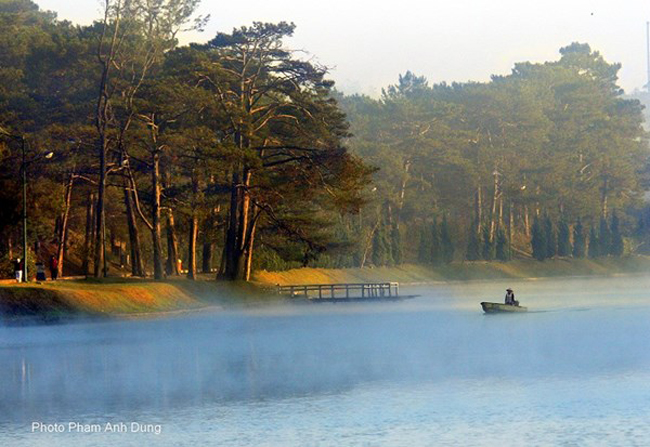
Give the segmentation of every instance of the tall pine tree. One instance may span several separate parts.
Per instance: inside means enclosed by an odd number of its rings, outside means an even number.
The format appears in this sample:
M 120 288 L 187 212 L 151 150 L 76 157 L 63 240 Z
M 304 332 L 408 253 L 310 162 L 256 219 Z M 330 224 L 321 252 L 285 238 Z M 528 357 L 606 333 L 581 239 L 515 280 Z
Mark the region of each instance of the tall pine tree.
M 551 218 L 547 215 L 544 221 L 544 229 L 546 240 L 547 247 L 546 250 L 546 258 L 551 258 L 555 256 L 557 252 L 557 238 L 555 230 Z
M 471 261 L 475 261 L 480 259 L 480 246 L 481 242 L 478 234 L 476 230 L 477 224 L 474 220 L 469 229 L 468 240 L 467 245 L 466 256 L 466 260 Z
M 610 253 L 611 255 L 620 257 L 624 251 L 624 243 L 622 234 L 620 228 L 620 224 L 617 213 L 614 213 L 612 218 L 611 229 L 611 248 Z
M 571 256 L 572 252 L 570 237 L 570 231 L 569 226 L 564 218 L 562 217 L 559 222 L 558 227 L 558 248 L 557 252 L 558 256 L 563 257 L 567 257 Z
M 531 241 L 533 256 L 536 260 L 540 261 L 544 260 L 547 256 L 546 255 L 547 249 L 546 234 L 539 221 L 539 217 L 535 217 L 534 222 L 532 228 L 532 236 Z
M 449 226 L 446 215 L 444 215 L 443 218 L 440 231 L 442 254 L 442 258 L 445 263 L 451 263 L 454 258 L 454 246 Z
M 588 250 L 588 254 L 589 258 L 596 258 L 601 255 L 600 242 L 597 235 L 594 227 L 592 226 L 590 230 Z

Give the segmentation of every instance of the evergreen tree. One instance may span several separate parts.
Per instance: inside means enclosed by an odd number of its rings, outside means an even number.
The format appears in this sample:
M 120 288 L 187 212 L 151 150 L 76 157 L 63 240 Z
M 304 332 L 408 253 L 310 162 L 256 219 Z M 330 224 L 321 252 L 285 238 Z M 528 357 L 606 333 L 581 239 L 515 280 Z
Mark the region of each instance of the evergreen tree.
M 402 256 L 401 237 L 399 229 L 394 225 L 391 231 L 391 236 L 392 258 L 395 265 L 401 265 L 403 261 Z
M 504 230 L 500 227 L 497 232 L 496 237 L 496 259 L 500 261 L 508 261 L 509 259 L 508 241 Z
M 475 261 L 480 259 L 480 239 L 477 233 L 476 228 L 477 223 L 473 220 L 469 230 L 466 256 L 466 260 L 471 261 Z
M 599 256 L 606 256 L 611 254 L 612 248 L 612 239 L 610 230 L 607 221 L 604 217 L 601 217 L 600 224 L 598 239 L 599 243 Z
M 418 248 L 418 259 L 419 263 L 423 265 L 427 265 L 431 264 L 432 244 L 431 236 L 431 232 L 427 224 L 420 230 L 420 242 Z
M 445 263 L 452 263 L 454 256 L 454 246 L 449 226 L 446 215 L 443 218 L 440 231 L 442 254 L 442 258 Z
M 601 255 L 600 250 L 600 242 L 597 235 L 594 227 L 592 226 L 590 230 L 588 253 L 589 258 L 596 258 Z
M 387 232 L 386 225 L 382 223 L 378 227 L 373 237 L 372 262 L 376 267 L 390 265 L 392 262 L 390 251 L 390 244 Z
M 571 256 L 572 252 L 570 237 L 570 231 L 569 226 L 564 218 L 561 218 L 558 225 L 558 248 L 557 252 L 558 256 L 562 257 L 566 257 Z
M 546 258 L 551 258 L 555 256 L 557 252 L 557 236 L 552 222 L 550 216 L 546 215 L 544 222 L 544 232 L 545 234 L 547 247 L 546 248 Z
M 483 239 L 482 254 L 482 258 L 487 261 L 490 261 L 494 259 L 494 245 L 492 241 L 490 241 L 489 235 L 490 231 L 488 225 L 483 225 Z
M 573 250 L 573 258 L 584 258 L 586 253 L 586 241 L 583 226 L 579 218 L 573 230 L 574 239 Z
M 546 255 L 547 245 L 546 238 L 546 234 L 541 225 L 537 216 L 534 220 L 532 228 L 532 236 L 531 241 L 533 256 L 536 260 L 540 261 L 544 260 L 547 256 Z
M 438 265 L 443 261 L 442 246 L 440 229 L 438 225 L 437 218 L 434 217 L 431 229 L 431 238 L 432 242 L 431 245 L 431 261 L 433 265 Z
M 611 229 L 611 248 L 610 253 L 611 255 L 620 257 L 623 253 L 624 249 L 624 244 L 622 235 L 620 229 L 620 223 L 618 217 L 616 213 L 614 213 L 612 218 Z

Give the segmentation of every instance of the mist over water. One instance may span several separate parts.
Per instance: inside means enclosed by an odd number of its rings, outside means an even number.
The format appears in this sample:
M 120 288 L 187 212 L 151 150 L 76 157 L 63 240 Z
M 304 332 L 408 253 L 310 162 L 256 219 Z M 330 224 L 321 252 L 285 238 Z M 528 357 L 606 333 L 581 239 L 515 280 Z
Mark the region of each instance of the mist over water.
M 413 288 L 422 297 L 397 303 L 274 306 L 177 318 L 0 329 L 0 445 L 7 445 L 227 445 L 549 445 L 582 443 L 600 445 L 640 443 L 650 435 L 647 421 L 650 414 L 650 305 L 648 276 L 509 282 L 485 282 Z M 136 421 L 162 425 L 162 433 L 31 433 L 32 421 L 98 423 Z M 501 301 L 505 287 L 514 287 L 517 298 L 532 311 L 526 314 L 485 316 L 480 310 L 479 301 Z

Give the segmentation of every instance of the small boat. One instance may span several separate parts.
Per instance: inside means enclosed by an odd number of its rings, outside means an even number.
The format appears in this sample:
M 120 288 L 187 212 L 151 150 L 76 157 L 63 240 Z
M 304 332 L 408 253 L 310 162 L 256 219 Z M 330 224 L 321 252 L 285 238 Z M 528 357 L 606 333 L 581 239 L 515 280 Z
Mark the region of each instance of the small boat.
M 516 305 L 507 305 L 502 303 L 482 302 L 481 303 L 482 308 L 485 313 L 506 313 L 527 312 L 527 307 Z

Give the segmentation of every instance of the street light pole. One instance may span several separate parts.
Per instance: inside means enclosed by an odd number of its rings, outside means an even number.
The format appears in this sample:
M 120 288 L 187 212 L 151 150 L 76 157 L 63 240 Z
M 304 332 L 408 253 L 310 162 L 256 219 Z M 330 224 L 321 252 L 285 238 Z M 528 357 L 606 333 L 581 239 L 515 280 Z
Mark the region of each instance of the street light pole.
M 28 250 L 27 243 L 27 177 L 26 171 L 27 169 L 26 156 L 26 141 L 23 135 L 21 136 L 22 162 L 22 172 L 23 194 L 23 267 L 23 282 L 28 282 L 28 269 L 27 254 Z

